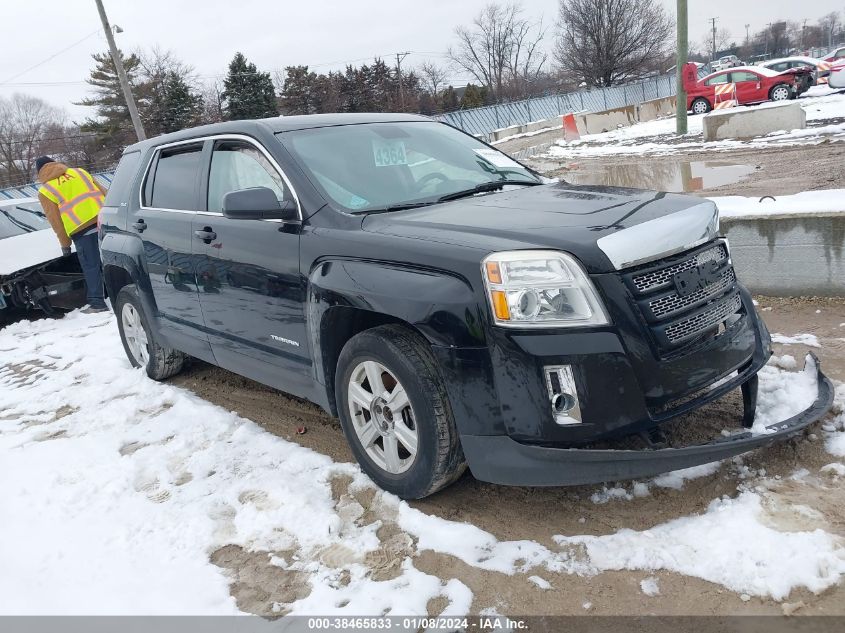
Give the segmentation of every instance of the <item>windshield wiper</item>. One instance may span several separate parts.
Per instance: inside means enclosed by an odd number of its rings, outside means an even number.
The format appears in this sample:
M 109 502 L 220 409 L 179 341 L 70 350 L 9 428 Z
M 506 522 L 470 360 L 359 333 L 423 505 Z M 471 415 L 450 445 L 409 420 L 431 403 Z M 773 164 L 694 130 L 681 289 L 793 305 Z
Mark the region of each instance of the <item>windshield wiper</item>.
M 508 185 L 517 185 L 532 186 L 541 185 L 542 183 L 533 181 L 515 180 L 502 180 L 489 182 L 479 184 L 471 189 L 463 190 L 444 195 L 439 198 L 437 202 L 444 202 L 472 196 L 481 193 L 497 191 Z
M 366 209 L 356 212 L 356 214 L 361 214 L 384 213 L 411 209 L 435 204 L 440 201 L 426 201 L 424 202 L 417 202 L 399 203 L 377 208 L 370 209 Z
M 27 233 L 31 232 L 35 232 L 40 229 L 38 229 L 12 216 L 7 210 L 0 209 L 0 213 L 2 213 L 11 223 Z M 21 208 L 20 206 L 15 208 Z

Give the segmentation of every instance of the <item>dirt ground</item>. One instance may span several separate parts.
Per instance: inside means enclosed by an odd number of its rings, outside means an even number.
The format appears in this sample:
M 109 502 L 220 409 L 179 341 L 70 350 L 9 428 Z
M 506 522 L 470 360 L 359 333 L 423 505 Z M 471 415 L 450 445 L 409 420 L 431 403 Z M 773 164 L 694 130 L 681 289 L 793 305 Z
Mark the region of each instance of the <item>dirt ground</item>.
M 381 520 L 382 548 L 366 561 L 376 578 L 394 578 L 403 557 L 412 556 L 416 568 L 444 579 L 458 578 L 474 592 L 473 613 L 489 607 L 506 614 L 724 614 L 845 614 L 845 587 L 840 585 L 817 596 L 807 591 L 793 592 L 786 604 L 755 598 L 748 600 L 718 585 L 674 573 L 606 572 L 591 578 L 531 571 L 551 582 L 552 588 L 544 591 L 528 580 L 528 574 L 507 575 L 473 568 L 452 557 L 417 549 L 415 540 L 402 532 L 375 490 L 349 490 L 349 481 L 338 480 L 333 487 L 338 504 L 359 509 L 354 520 L 367 524 Z M 729 464 L 714 475 L 687 482 L 683 490 L 653 488 L 649 496 L 597 505 L 589 499 L 601 486 L 565 488 L 517 488 L 480 483 L 467 474 L 455 484 L 432 497 L 411 505 L 445 519 L 470 522 L 503 540 L 530 539 L 555 549 L 554 534 L 610 534 L 624 527 L 641 530 L 672 519 L 704 511 L 711 501 L 722 495 L 736 496 L 742 483 L 738 470 Z M 812 428 L 802 437 L 743 457 L 746 467 L 765 470 L 768 477 L 781 476 L 766 494 L 766 521 L 776 529 L 824 529 L 845 538 L 845 488 L 818 473 L 821 466 L 834 461 Z M 338 461 L 354 461 L 338 423 L 316 407 L 215 367 L 197 361 L 171 382 L 190 389 L 203 398 L 247 417 L 272 433 L 311 448 Z M 777 299 L 758 297 L 759 308 L 771 331 L 787 335 L 814 333 L 823 347 L 815 350 L 827 375 L 840 382 L 845 380 L 845 299 Z M 238 549 L 222 548 L 211 559 L 233 576 L 232 591 L 241 609 L 270 616 L 273 602 L 287 602 L 302 589 L 300 582 L 275 577 L 279 572 L 268 567 L 267 559 Z M 735 394 L 692 415 L 691 423 L 738 415 L 738 399 Z M 638 583 L 650 575 L 659 578 L 660 596 L 646 597 Z M 809 347 L 776 345 L 775 354 L 791 354 L 800 360 Z M 810 483 L 795 484 L 785 477 L 802 467 L 811 471 Z M 821 513 L 812 519 L 789 510 L 797 500 Z M 327 552 L 327 559 L 342 559 L 345 552 Z M 429 604 L 432 616 L 446 605 Z M 297 435 L 297 428 L 304 425 L 308 432 Z

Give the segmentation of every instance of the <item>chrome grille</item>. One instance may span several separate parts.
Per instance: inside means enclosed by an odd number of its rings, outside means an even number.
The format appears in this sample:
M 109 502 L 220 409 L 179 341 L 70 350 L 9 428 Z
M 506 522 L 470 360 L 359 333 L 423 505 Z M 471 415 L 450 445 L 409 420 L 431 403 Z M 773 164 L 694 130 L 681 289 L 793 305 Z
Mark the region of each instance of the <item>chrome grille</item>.
M 631 280 L 639 293 L 645 293 L 669 284 L 676 273 L 696 267 L 710 261 L 722 262 L 727 259 L 728 255 L 725 245 L 720 243 L 687 259 L 667 267 L 634 276 Z
M 692 336 L 699 334 L 703 331 L 720 323 L 740 309 L 741 301 L 739 294 L 735 294 L 728 300 L 690 318 L 679 321 L 669 326 L 665 329 L 666 336 L 670 342 L 675 343 Z
M 729 268 L 720 275 L 719 281 L 696 291 L 684 297 L 682 297 L 675 293 L 658 298 L 649 302 L 649 309 L 656 318 L 660 318 L 690 306 L 706 298 L 721 293 L 731 286 L 735 281 L 735 274 L 732 268 Z M 694 261 L 693 257 L 686 261 Z

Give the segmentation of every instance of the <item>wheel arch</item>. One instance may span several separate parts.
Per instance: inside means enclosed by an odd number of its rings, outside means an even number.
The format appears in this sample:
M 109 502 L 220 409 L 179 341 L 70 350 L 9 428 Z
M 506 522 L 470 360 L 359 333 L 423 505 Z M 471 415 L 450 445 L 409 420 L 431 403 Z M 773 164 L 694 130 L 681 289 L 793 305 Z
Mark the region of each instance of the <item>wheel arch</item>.
M 484 345 L 484 335 L 476 300 L 467 281 L 448 272 L 383 262 L 356 260 L 326 260 L 315 265 L 309 276 L 307 305 L 306 309 L 310 346 L 313 351 L 315 379 L 325 386 L 327 409 L 334 415 L 338 415 L 334 386 L 337 361 L 345 344 L 358 333 L 386 324 L 397 324 L 415 332 L 430 344 L 451 347 Z

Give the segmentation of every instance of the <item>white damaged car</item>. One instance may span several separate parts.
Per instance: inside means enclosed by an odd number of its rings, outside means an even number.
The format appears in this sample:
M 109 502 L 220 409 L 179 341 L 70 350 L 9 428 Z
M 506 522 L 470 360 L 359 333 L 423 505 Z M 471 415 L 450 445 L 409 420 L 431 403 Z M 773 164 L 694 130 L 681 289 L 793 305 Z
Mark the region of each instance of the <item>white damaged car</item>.
M 84 279 L 76 254 L 63 257 L 60 245 L 37 199 L 33 198 L 0 200 L 0 323 L 13 311 L 39 310 L 53 317 L 61 310 L 71 309 L 85 305 Z

